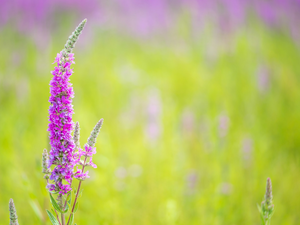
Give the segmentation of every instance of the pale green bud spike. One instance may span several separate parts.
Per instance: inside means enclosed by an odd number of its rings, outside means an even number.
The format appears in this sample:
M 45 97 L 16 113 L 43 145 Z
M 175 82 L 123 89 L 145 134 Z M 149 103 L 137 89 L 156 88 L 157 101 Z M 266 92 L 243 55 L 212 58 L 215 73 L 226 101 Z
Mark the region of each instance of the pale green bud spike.
M 265 197 L 265 202 L 267 206 L 271 206 L 272 204 L 273 197 L 272 194 L 272 188 L 271 179 L 269 178 L 267 178 L 266 190 Z
M 16 209 L 14 204 L 13 199 L 10 199 L 9 204 L 10 220 L 10 225 L 19 225 L 17 217 Z
M 48 169 L 48 153 L 46 149 L 44 149 L 42 156 L 42 173 L 45 173 L 46 174 L 50 172 L 50 169 Z
M 95 126 L 92 132 L 91 133 L 90 137 L 88 138 L 87 143 L 89 146 L 94 147 L 95 143 L 96 143 L 96 139 L 99 133 L 103 123 L 103 119 L 100 119 L 96 125 Z
M 270 225 L 270 220 L 273 214 L 274 210 L 274 206 L 272 200 L 273 200 L 272 191 L 272 186 L 271 179 L 269 178 L 267 178 L 266 188 L 266 192 L 264 198 L 264 199 L 261 204 L 261 208 L 260 210 L 262 221 L 264 225 Z
M 87 19 L 84 19 L 77 27 L 74 32 L 70 35 L 65 45 L 65 48 L 64 49 L 66 53 L 71 53 L 79 37 L 79 36 L 81 33 L 87 21 Z
M 75 145 L 75 150 L 79 148 L 80 144 L 80 140 L 79 142 L 80 136 L 80 129 L 79 122 L 76 122 L 74 131 L 73 138 Z

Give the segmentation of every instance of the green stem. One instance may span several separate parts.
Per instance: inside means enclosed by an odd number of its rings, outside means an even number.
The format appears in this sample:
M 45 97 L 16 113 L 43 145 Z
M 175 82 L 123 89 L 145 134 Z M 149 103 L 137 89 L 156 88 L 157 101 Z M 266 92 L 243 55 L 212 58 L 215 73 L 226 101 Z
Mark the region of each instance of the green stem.
M 56 210 L 54 208 L 54 210 L 56 214 L 57 219 L 60 225 L 61 225 L 61 223 L 59 219 L 59 217 Z
M 74 213 L 75 205 L 77 201 L 81 185 L 82 181 L 79 181 L 78 187 L 77 190 L 75 199 L 72 207 L 72 211 L 71 212 L 68 220 L 67 225 L 69 225 L 70 219 L 72 214 Z M 85 164 L 88 157 L 86 155 L 82 169 L 82 173 L 84 172 Z
M 64 210 L 63 205 L 63 198 L 61 193 L 60 196 L 60 206 L 62 210 Z M 65 225 L 65 217 L 64 213 L 61 213 L 61 219 L 62 225 Z

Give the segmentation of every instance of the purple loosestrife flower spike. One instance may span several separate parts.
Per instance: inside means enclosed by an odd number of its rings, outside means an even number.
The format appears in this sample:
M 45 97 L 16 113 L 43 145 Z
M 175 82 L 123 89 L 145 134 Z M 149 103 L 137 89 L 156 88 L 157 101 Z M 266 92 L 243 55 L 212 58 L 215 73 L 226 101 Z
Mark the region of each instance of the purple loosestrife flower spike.
M 99 133 L 103 123 L 103 119 L 100 119 L 96 125 L 91 133 L 90 137 L 88 138 L 87 143 L 90 147 L 94 147 L 95 143 L 96 143 L 96 139 Z
M 17 217 L 16 209 L 14 204 L 13 199 L 10 199 L 9 204 L 10 220 L 10 225 L 19 225 Z
M 79 143 L 80 135 L 80 129 L 79 122 L 76 122 L 74 131 L 73 138 L 75 146 L 75 149 L 78 149 L 80 146 L 80 141 Z
M 48 169 L 53 165 L 56 165 L 49 178 L 55 183 L 46 185 L 50 191 L 59 192 L 59 194 L 65 194 L 71 190 L 71 184 L 73 173 L 73 169 L 75 164 L 74 155 L 75 146 L 72 135 L 73 125 L 72 117 L 73 111 L 72 99 L 74 95 L 73 89 L 71 85 L 69 77 L 72 75 L 73 71 L 70 64 L 74 63 L 74 54 L 71 53 L 75 43 L 77 40 L 87 20 L 83 20 L 69 38 L 64 49 L 56 56 L 55 62 L 58 64 L 52 72 L 53 78 L 50 83 L 50 91 L 51 95 L 49 99 L 50 104 L 49 111 L 49 120 L 50 122 L 48 128 L 51 148 L 50 152 Z M 66 185 L 63 180 L 67 181 Z

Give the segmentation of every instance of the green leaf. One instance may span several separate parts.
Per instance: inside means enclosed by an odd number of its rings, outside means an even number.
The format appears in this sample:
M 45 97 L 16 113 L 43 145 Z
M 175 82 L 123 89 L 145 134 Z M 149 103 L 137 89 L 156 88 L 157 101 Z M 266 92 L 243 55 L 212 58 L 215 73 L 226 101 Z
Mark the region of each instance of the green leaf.
M 74 214 L 73 212 L 70 216 L 70 225 L 72 225 L 74 221 Z
M 75 205 L 74 212 L 75 213 L 77 211 L 79 202 L 77 201 Z
M 64 213 L 66 213 L 70 207 L 71 206 L 72 198 L 72 193 L 71 191 L 67 197 L 67 200 L 66 198 L 67 203 Z
M 79 193 L 78 197 L 81 197 L 83 192 L 83 189 L 81 189 L 81 191 Z
M 68 209 L 69 211 L 69 206 L 71 206 L 67 203 L 69 202 L 67 202 L 65 209 L 63 212 L 63 213 L 67 213 Z
M 261 213 L 262 211 L 261 212 L 261 207 L 257 204 L 258 211 Z
M 265 225 L 265 223 L 263 213 L 260 206 L 257 204 L 257 207 L 260 214 L 261 220 L 261 224 L 264 225 Z
M 63 213 L 61 209 L 51 194 L 50 195 L 50 201 L 55 210 L 56 210 L 61 213 Z
M 72 191 L 70 191 L 67 197 L 66 201 L 70 204 L 71 204 L 72 198 Z
M 59 223 L 55 217 L 50 211 L 46 210 L 52 224 L 55 225 L 59 225 Z
M 275 209 L 273 209 L 270 214 L 269 217 L 271 218 L 273 216 Z

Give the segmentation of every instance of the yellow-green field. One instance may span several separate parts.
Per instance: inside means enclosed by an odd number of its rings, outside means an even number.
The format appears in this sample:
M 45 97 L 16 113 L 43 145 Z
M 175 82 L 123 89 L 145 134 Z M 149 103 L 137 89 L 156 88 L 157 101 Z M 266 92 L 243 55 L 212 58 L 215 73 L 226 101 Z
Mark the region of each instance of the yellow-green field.
M 228 38 L 209 33 L 201 38 L 190 39 L 186 35 L 145 40 L 131 38 L 106 31 L 96 32 L 91 39 L 83 34 L 74 50 L 76 62 L 71 80 L 75 92 L 73 121 L 80 121 L 81 131 L 80 143 L 84 144 L 97 121 L 104 117 L 104 123 L 97 141 L 97 154 L 93 157 L 98 169 L 90 169 L 91 178 L 83 183 L 83 192 L 75 218 L 76 224 L 127 225 L 250 225 L 261 224 L 257 206 L 263 199 L 267 177 L 272 178 L 275 210 L 271 225 L 298 224 L 300 220 L 300 178 L 300 162 L 299 158 L 300 138 L 300 48 L 286 35 L 257 26 L 251 30 L 241 30 Z M 62 25 L 66 30 L 52 33 L 53 39 L 38 43 L 27 37 L 23 37 L 7 29 L 2 30 L 0 64 L 0 224 L 9 224 L 8 201 L 13 197 L 17 210 L 20 224 L 50 224 L 45 210 L 50 208 L 50 202 L 41 170 L 41 158 L 44 147 L 49 150 L 47 126 L 48 120 L 50 70 L 54 68 L 53 62 L 57 52 L 61 50 L 73 26 Z

